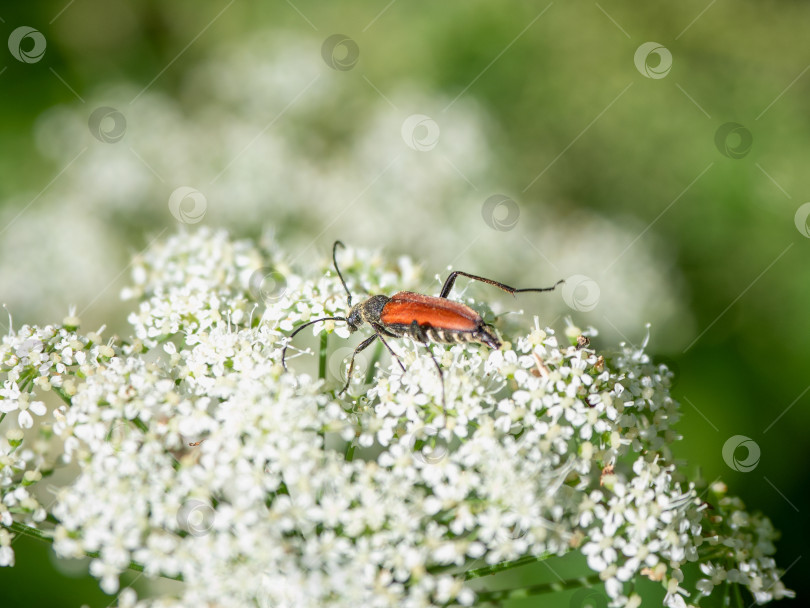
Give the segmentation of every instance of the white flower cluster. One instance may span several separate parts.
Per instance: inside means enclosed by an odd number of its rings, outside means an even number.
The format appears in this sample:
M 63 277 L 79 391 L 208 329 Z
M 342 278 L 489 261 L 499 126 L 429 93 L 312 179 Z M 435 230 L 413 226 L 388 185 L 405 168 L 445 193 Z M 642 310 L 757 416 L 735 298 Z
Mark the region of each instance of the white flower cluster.
M 98 334 L 78 334 L 74 318 L 59 327 L 24 328 L 6 337 L 0 355 L 4 379 L 0 410 L 17 422 L 0 445 L 0 564 L 13 563 L 8 531 L 48 534 L 62 557 L 93 556 L 91 572 L 109 594 L 118 590 L 120 572 L 141 566 L 147 576 L 182 579 L 181 592 L 138 599 L 130 589 L 120 594 L 119 606 L 420 606 L 471 605 L 488 592 L 472 583 L 471 571 L 580 551 L 601 578 L 614 606 L 638 606 L 633 580 L 642 575 L 663 583 L 667 607 L 695 605 L 717 585 L 742 584 L 762 603 L 787 595 L 773 559 L 775 532 L 765 518 L 748 515 L 739 503 L 714 492 L 712 508 L 676 472 L 670 450 L 679 408 L 669 395 L 670 373 L 633 347 L 598 355 L 578 330 L 569 331 L 573 344 L 561 344 L 552 330 L 536 327 L 495 351 L 476 345 L 434 346 L 430 349 L 444 371 L 441 378 L 425 348 L 403 340 L 391 342 L 407 371 L 387 358 L 357 378 L 348 397 L 335 395 L 343 380 L 326 375 L 327 335 L 347 336 L 344 325 L 330 321 L 311 326 L 321 337 L 320 357 L 288 355 L 289 372 L 280 364 L 287 333 L 304 321 L 346 313 L 345 291 L 328 267 L 296 273 L 274 247 L 230 240 L 226 234 L 205 229 L 176 235 L 135 261 L 134 286 L 124 294 L 141 302 L 130 318 L 135 338 L 103 344 Z M 352 290 L 388 293 L 417 285 L 420 271 L 406 258 L 390 265 L 381 256 L 349 248 L 342 251 L 343 273 Z M 56 466 L 56 453 L 79 468 L 77 477 L 59 488 L 47 512 L 27 489 Z M 48 415 L 34 396 L 50 390 L 65 401 Z M 707 578 L 686 590 L 683 568 L 697 563 Z M 47 422 L 31 430 L 30 413 L 44 415 Z M 299 371 L 318 358 L 318 376 Z M 33 432 L 56 436 L 46 442 Z
M 61 326 L 25 327 L 4 337 L 0 350 L 0 432 L 0 527 L 0 566 L 14 565 L 9 529 L 17 522 L 37 527 L 48 515 L 47 506 L 32 486 L 52 474 L 61 460 L 61 445 L 54 441 L 52 420 L 44 417 L 48 411 L 45 402 L 54 393 L 68 404 L 85 376 L 93 373 L 116 353 L 112 348 L 101 343 L 100 331 L 79 336 L 75 331 L 79 321 L 71 315 L 65 318 Z M 35 427 L 33 414 L 43 421 Z

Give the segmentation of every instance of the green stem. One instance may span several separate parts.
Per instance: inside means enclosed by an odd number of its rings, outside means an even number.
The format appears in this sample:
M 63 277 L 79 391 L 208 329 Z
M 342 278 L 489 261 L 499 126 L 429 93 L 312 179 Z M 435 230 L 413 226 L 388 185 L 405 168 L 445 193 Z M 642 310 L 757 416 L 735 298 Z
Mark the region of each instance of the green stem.
M 16 533 L 24 535 L 53 544 L 53 538 L 47 535 L 41 530 L 14 521 L 8 526 L 2 525 L 5 527 Z
M 28 387 L 32 382 L 34 376 L 36 372 L 33 370 L 24 371 L 18 381 L 18 384 L 20 392 L 26 392 Z
M 488 566 L 472 570 L 468 570 L 465 574 L 465 579 L 469 580 L 498 573 L 510 569 L 533 563 L 539 562 L 553 556 L 553 554 L 545 553 L 540 555 L 530 556 L 524 556 L 512 561 L 503 562 Z
M 520 588 L 494 591 L 482 591 L 477 593 L 477 601 L 481 603 L 488 602 L 501 602 L 514 599 L 530 597 L 531 596 L 550 592 L 554 592 L 592 586 L 600 581 L 599 575 L 595 574 L 587 577 L 563 581 L 557 581 L 543 584 Z
M 328 335 L 326 332 L 322 332 L 320 336 L 319 365 L 319 379 L 325 380 L 326 376 L 327 358 L 327 347 Z
M 348 463 L 352 461 L 355 448 L 354 441 L 350 441 L 347 446 L 345 455 L 345 459 Z
M 742 595 L 741 590 L 741 585 L 736 583 L 732 583 L 733 588 L 735 593 L 736 605 L 740 608 L 744 608 L 745 606 Z
M 53 537 L 38 529 L 19 522 L 13 522 L 8 526 L 2 525 L 13 532 L 52 544 L 54 541 Z M 144 565 L 133 561 L 129 562 L 128 569 L 140 572 L 144 572 Z M 183 580 L 182 575 L 159 575 L 163 578 L 180 581 Z M 101 553 L 93 551 L 88 551 L 84 553 L 86 557 L 95 558 L 99 558 Z
M 730 588 L 730 584 L 727 580 L 723 586 L 723 594 L 721 600 L 721 606 L 724 608 L 728 608 L 730 605 L 730 594 L 729 596 Z
M 62 387 L 54 386 L 53 385 L 52 389 L 67 405 L 71 406 L 72 404 L 71 397 L 66 393 Z

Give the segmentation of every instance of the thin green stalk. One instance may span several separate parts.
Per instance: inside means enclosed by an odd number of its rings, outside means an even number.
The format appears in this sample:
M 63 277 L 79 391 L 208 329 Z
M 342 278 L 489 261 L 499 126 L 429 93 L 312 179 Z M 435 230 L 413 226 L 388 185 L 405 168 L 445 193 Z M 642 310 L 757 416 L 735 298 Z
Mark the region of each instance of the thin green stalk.
M 465 579 L 469 580 L 498 573 L 510 569 L 533 563 L 539 562 L 553 556 L 553 554 L 545 553 L 540 555 L 528 556 L 524 556 L 512 561 L 503 562 L 472 570 L 468 570 L 465 574 Z
M 544 584 L 520 588 L 492 591 L 483 591 L 477 592 L 477 601 L 481 603 L 488 602 L 501 602 L 514 599 L 524 598 L 545 593 L 576 589 L 582 587 L 589 587 L 601 581 L 599 575 L 595 574 L 588 577 L 583 577 L 571 580 L 563 581 L 557 581 Z
M 21 534 L 44 541 L 49 543 L 53 543 L 53 539 L 42 531 L 38 529 L 14 521 L 8 526 L 0 524 L 16 533 Z
M 20 392 L 26 392 L 28 387 L 33 381 L 34 376 L 37 372 L 34 370 L 27 370 L 21 374 L 21 376 L 18 380 L 18 384 Z
M 353 460 L 353 456 L 355 448 L 354 441 L 350 441 L 347 446 L 345 455 L 345 459 L 347 462 L 351 462 Z
M 524 556 L 515 560 L 503 562 L 480 568 L 467 570 L 464 573 L 465 580 L 469 580 L 495 574 L 507 570 L 542 561 L 546 559 L 554 556 L 554 554 L 544 553 L 545 554 Z M 445 572 L 458 570 L 458 566 L 451 564 L 428 567 L 428 571 L 432 574 L 439 574 Z
M 320 336 L 319 365 L 319 379 L 325 380 L 326 376 L 327 360 L 327 348 L 328 336 L 326 332 L 322 332 Z
M 62 387 L 53 386 L 52 389 L 68 406 L 72 405 L 72 401 L 70 396 L 66 393 Z
M 17 534 L 24 535 L 53 545 L 54 539 L 41 530 L 18 522 L 13 522 L 8 526 L 2 525 Z M 129 562 L 128 569 L 140 572 L 144 572 L 144 565 L 133 561 Z M 173 576 L 160 574 L 161 577 L 173 580 L 183 581 L 182 575 L 177 575 Z M 84 552 L 86 557 L 95 558 L 100 558 L 100 553 L 93 551 Z
M 721 606 L 725 608 L 730 606 L 730 584 L 727 580 L 723 586 L 723 594 L 721 600 Z
M 744 608 L 745 606 L 742 595 L 741 590 L 741 585 L 734 583 L 732 583 L 733 588 L 735 593 L 736 605 L 740 608 Z

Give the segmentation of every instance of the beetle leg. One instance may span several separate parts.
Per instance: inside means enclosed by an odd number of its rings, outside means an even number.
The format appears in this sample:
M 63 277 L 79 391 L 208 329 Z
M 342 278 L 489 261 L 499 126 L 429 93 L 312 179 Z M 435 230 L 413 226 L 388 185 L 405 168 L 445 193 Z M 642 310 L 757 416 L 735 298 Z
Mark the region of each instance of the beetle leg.
M 565 280 L 560 280 L 551 287 L 539 288 L 535 288 L 517 289 L 496 281 L 475 275 L 460 271 L 453 271 L 446 280 L 439 296 L 441 298 L 447 298 L 454 284 L 456 279 L 459 275 L 495 286 L 513 295 L 522 292 L 535 292 L 552 291 Z
M 383 337 L 384 330 L 383 326 L 373 325 L 373 327 L 377 333 L 377 335 L 385 347 L 386 347 L 393 359 L 395 359 L 401 368 L 403 372 L 406 371 L 404 366 L 401 360 L 397 354 L 393 350 Z
M 446 416 L 446 399 L 444 381 L 443 372 L 430 347 L 430 343 L 426 334 L 415 319 L 411 324 L 412 335 L 415 340 L 422 342 L 431 358 L 438 372 L 442 389 L 442 405 L 443 411 Z
M 354 369 L 355 359 L 358 353 L 362 351 L 370 345 L 378 336 L 376 333 L 359 344 L 354 351 L 352 356 L 347 374 L 347 380 L 345 385 L 338 395 L 343 394 L 348 388 L 350 383 L 353 370 Z

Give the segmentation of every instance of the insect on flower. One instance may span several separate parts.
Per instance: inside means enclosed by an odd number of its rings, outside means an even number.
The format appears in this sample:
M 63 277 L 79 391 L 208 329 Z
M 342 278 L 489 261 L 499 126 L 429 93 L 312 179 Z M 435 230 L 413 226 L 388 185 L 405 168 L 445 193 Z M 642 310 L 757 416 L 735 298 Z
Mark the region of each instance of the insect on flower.
M 405 367 L 384 337 L 407 337 L 426 346 L 432 343 L 443 343 L 447 344 L 469 342 L 484 344 L 494 349 L 500 348 L 501 342 L 492 329 L 475 310 L 463 304 L 449 300 L 448 296 L 458 276 L 462 276 L 492 285 L 511 294 L 526 292 L 542 292 L 554 290 L 563 280 L 559 281 L 550 287 L 517 289 L 493 280 L 459 271 L 453 271 L 447 278 L 438 297 L 424 295 L 403 290 L 390 297 L 383 295 L 374 295 L 352 307 L 352 295 L 347 286 L 337 263 L 336 254 L 338 246 L 346 247 L 341 241 L 335 241 L 333 248 L 333 261 L 335 269 L 348 296 L 349 314 L 345 317 L 324 317 L 302 324 L 291 333 L 282 353 L 282 365 L 286 369 L 286 352 L 292 338 L 308 326 L 327 320 L 345 321 L 353 334 L 366 322 L 374 330 L 374 334 L 360 343 L 354 350 L 350 363 L 345 386 L 338 394 L 345 392 L 350 384 L 356 356 L 378 338 L 405 372 Z M 428 350 L 442 381 L 443 373 L 432 352 Z M 442 384 L 444 402 L 444 388 Z

